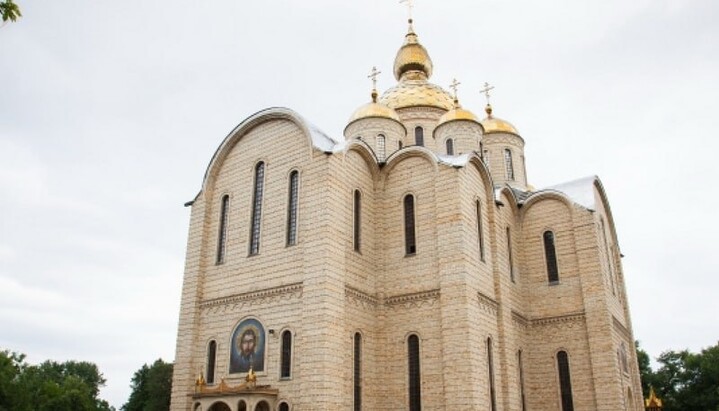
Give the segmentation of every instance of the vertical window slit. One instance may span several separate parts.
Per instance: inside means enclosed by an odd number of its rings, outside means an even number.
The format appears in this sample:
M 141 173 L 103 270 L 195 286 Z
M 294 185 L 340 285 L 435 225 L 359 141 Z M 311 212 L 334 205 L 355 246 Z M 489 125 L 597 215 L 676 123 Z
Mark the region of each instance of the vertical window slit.
M 264 176 L 265 166 L 263 162 L 257 164 L 255 170 L 255 174 L 252 209 L 251 230 L 250 248 L 249 253 L 251 255 L 259 254 L 262 203 L 264 187 Z
M 228 194 L 222 197 L 220 215 L 218 237 L 218 243 L 216 259 L 216 264 L 220 264 L 224 263 L 226 250 L 227 229 L 228 219 L 229 198 Z
M 417 335 L 410 335 L 408 338 L 408 364 L 409 386 L 409 411 L 421 411 L 421 386 L 420 369 L 419 346 L 419 339 Z
M 298 206 L 299 172 L 296 170 L 291 172 L 289 179 L 289 195 L 287 219 L 287 233 L 286 244 L 289 246 L 297 244 L 297 237 L 298 221 L 297 223 Z
M 415 223 L 414 197 L 411 195 L 406 195 L 404 201 L 405 245 L 407 255 L 412 255 L 416 253 Z
M 545 231 L 543 234 L 545 257 L 547 269 L 548 281 L 550 284 L 559 282 L 558 271 L 558 266 L 556 256 L 555 241 L 555 237 L 553 231 Z

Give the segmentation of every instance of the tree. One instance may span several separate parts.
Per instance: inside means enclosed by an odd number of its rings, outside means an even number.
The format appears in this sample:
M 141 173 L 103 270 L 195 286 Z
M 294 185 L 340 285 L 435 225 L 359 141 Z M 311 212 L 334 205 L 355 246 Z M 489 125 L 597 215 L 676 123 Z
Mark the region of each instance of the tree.
M 13 0 L 0 0 L 0 13 L 2 17 L 3 22 L 7 22 L 9 20 L 15 22 L 17 18 L 22 16 L 19 7 L 15 4 Z
M 24 355 L 2 351 L 0 355 L 0 411 L 71 411 L 109 411 L 114 410 L 108 403 L 98 397 L 100 387 L 105 384 L 105 380 L 94 363 L 69 361 L 62 363 L 51 361 L 46 361 L 39 365 L 27 365 L 24 361 Z
M 126 411 L 169 411 L 173 367 L 173 363 L 165 363 L 162 359 L 158 359 L 150 366 L 144 364 L 133 376 L 131 383 L 132 391 L 127 403 L 122 406 L 121 410 Z

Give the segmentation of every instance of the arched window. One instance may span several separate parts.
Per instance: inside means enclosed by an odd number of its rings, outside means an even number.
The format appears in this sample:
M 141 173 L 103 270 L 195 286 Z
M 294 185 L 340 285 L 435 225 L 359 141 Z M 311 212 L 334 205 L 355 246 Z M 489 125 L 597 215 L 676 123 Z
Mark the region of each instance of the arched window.
M 265 167 L 264 162 L 259 162 L 255 168 L 255 173 L 253 197 L 252 210 L 250 247 L 249 252 L 250 255 L 255 255 L 259 253 L 260 241 L 261 215 L 263 194 L 264 190 L 264 177 Z
M 513 260 L 512 245 L 511 234 L 510 227 L 506 227 L 506 235 L 508 255 L 508 259 L 510 278 L 512 282 L 515 282 L 515 277 Z
M 415 144 L 419 146 L 424 146 L 424 137 L 423 128 L 419 126 L 418 125 L 415 129 Z
M 216 260 L 216 264 L 220 264 L 224 263 L 226 248 L 227 226 L 228 220 L 229 198 L 228 194 L 222 197 L 220 211 L 220 215 L 218 235 L 218 242 Z
M 482 159 L 487 167 L 489 167 L 490 161 L 490 155 L 488 150 L 484 150 L 483 153 L 483 157 Z
M 355 189 L 353 197 L 353 247 L 355 251 L 361 251 L 361 192 Z
M 287 219 L 287 229 L 286 244 L 289 246 L 297 244 L 297 234 L 298 224 L 297 220 L 298 208 L 299 173 L 296 169 L 295 170 L 290 173 L 289 180 L 289 193 Z
M 574 411 L 573 403 L 570 371 L 567 352 L 563 351 L 559 351 L 557 354 L 557 365 L 559 377 L 562 411 Z
M 489 379 L 490 391 L 490 399 L 491 411 L 496 411 L 496 393 L 494 373 L 493 355 L 492 346 L 492 339 L 488 337 L 486 341 L 487 351 L 487 359 Z
M 451 138 L 446 140 L 446 149 L 447 155 L 454 155 L 454 148 L 453 141 Z
M 281 378 L 291 378 L 291 369 L 292 347 L 292 336 L 291 331 L 285 330 L 282 334 L 281 361 Z
M 628 362 L 628 357 L 626 344 L 622 341 L 620 350 L 621 354 L 621 363 L 622 371 L 625 373 L 629 373 Z
M 513 181 L 515 177 L 514 176 L 514 171 L 513 167 L 512 154 L 510 149 L 505 149 L 504 151 L 504 155 L 506 174 L 506 178 Z
M 416 252 L 415 225 L 414 197 L 410 194 L 405 196 L 404 201 L 404 220 L 405 242 L 406 255 L 414 255 Z
M 238 404 L 238 411 L 247 411 L 247 405 L 245 401 L 244 400 L 240 400 Z
M 518 350 L 517 357 L 518 365 L 520 396 L 521 411 L 526 411 L 526 403 L 524 385 L 523 360 L 522 362 L 522 350 Z
M 543 234 L 544 247 L 547 270 L 548 280 L 550 284 L 554 284 L 559 281 L 557 259 L 556 260 L 555 240 L 554 235 L 552 231 L 545 231 Z
M 381 135 L 378 135 L 376 139 L 377 153 L 378 160 L 381 162 L 385 160 L 386 150 L 385 143 L 386 143 L 384 135 L 380 134 Z
M 402 149 L 403 148 L 403 144 L 402 141 L 398 141 L 398 149 Z
M 215 376 L 215 372 L 216 356 L 217 346 L 216 341 L 213 340 L 209 342 L 207 352 L 207 359 L 206 382 L 208 384 L 214 384 Z
M 480 200 L 476 200 L 476 214 L 477 224 L 478 240 L 479 252 L 481 261 L 485 261 L 484 239 L 483 228 L 482 213 L 481 204 Z
M 354 401 L 353 411 L 361 411 L 362 398 L 361 369 L 362 361 L 362 339 L 361 335 L 358 331 L 354 336 L 354 347 L 353 370 Z
M 421 388 L 420 369 L 419 346 L 419 340 L 418 336 L 413 334 L 409 336 L 407 341 L 408 345 L 408 364 L 409 386 L 409 411 L 421 411 Z
M 264 400 L 260 402 L 255 406 L 255 411 L 270 411 L 270 407 L 268 403 Z
M 288 411 L 290 410 L 289 406 L 286 402 L 282 402 L 279 406 L 278 411 Z

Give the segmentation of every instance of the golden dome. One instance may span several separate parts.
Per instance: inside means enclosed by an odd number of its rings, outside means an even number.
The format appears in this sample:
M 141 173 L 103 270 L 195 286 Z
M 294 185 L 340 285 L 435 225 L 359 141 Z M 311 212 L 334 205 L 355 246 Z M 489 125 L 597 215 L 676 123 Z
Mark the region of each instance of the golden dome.
M 406 34 L 404 43 L 397 53 L 394 64 L 394 74 L 396 79 L 400 80 L 403 74 L 409 71 L 418 71 L 424 73 L 427 78 L 431 77 L 433 66 L 431 59 L 427 51 L 418 41 L 418 37 L 414 32 L 411 19 L 410 18 L 408 34 Z
M 406 77 L 395 86 L 390 88 L 384 92 L 380 99 L 381 103 L 393 109 L 416 106 L 427 106 L 440 108 L 446 110 L 451 110 L 454 106 L 453 99 L 451 95 L 440 87 L 429 82 L 425 79 L 410 79 Z
M 448 122 L 460 120 L 471 121 L 479 123 L 479 119 L 471 112 L 462 108 L 459 104 L 457 100 L 454 100 L 455 107 L 440 117 L 437 127 L 443 124 Z
M 395 110 L 383 104 L 377 103 L 377 95 L 376 91 L 373 91 L 372 96 L 373 101 L 360 107 L 353 113 L 348 122 L 348 124 L 363 118 L 385 118 L 394 120 L 400 123 L 400 118 Z
M 510 123 L 506 121 L 496 117 L 492 116 L 492 107 L 488 104 L 485 109 L 486 114 L 487 112 L 487 117 L 481 121 L 485 134 L 496 133 L 505 133 L 514 134 L 519 136 L 518 130 Z

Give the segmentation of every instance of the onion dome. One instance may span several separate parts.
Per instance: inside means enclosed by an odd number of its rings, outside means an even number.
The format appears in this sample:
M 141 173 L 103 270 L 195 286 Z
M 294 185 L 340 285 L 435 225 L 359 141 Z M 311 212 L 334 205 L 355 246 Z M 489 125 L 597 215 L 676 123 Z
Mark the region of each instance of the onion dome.
M 403 74 L 409 71 L 419 71 L 425 74 L 426 78 L 431 77 L 433 66 L 431 59 L 426 49 L 418 42 L 418 38 L 413 28 L 412 19 L 410 19 L 408 32 L 405 37 L 405 42 L 399 50 L 396 56 L 394 64 L 394 75 L 397 80 L 401 79 Z
M 448 122 L 460 120 L 471 121 L 476 123 L 480 123 L 478 118 L 471 112 L 462 108 L 458 101 L 459 100 L 454 99 L 454 108 L 446 113 L 440 117 L 437 127 Z
M 510 123 L 506 121 L 496 117 L 492 116 L 492 108 L 490 104 L 487 104 L 485 111 L 487 113 L 487 117 L 481 121 L 483 127 L 486 134 L 495 133 L 505 133 L 514 134 L 519 136 L 518 130 Z
M 372 102 L 366 104 L 360 107 L 353 113 L 348 122 L 348 124 L 361 119 L 368 118 L 386 118 L 400 122 L 400 118 L 395 110 L 383 104 L 377 102 L 377 94 L 376 90 L 373 90 L 372 95 Z
M 394 64 L 394 74 L 399 83 L 385 92 L 380 99 L 380 103 L 394 109 L 417 106 L 426 106 L 439 108 L 445 110 L 451 110 L 454 106 L 452 96 L 440 87 L 428 82 L 433 70 L 433 64 L 426 49 L 418 42 L 418 38 L 409 19 L 409 29 L 404 42 L 397 54 Z

